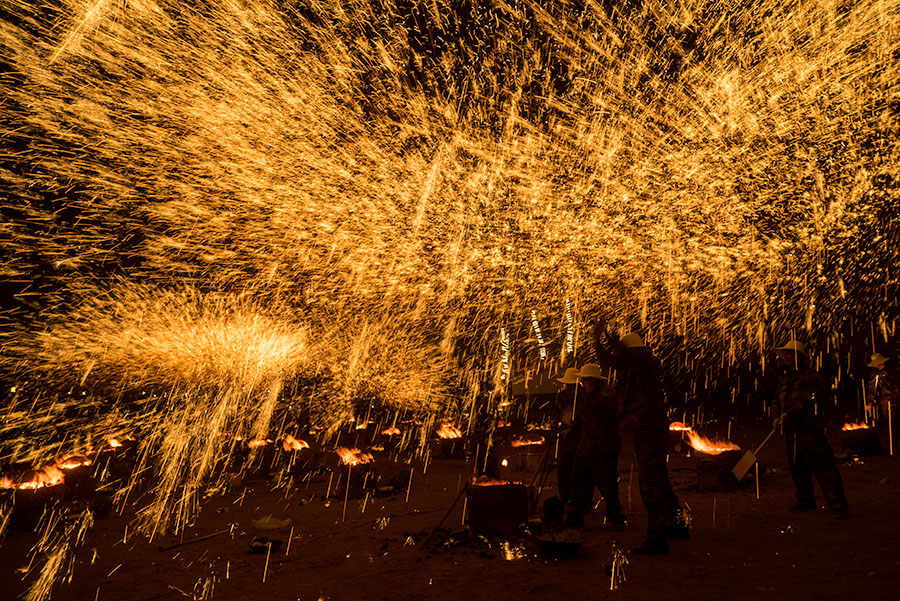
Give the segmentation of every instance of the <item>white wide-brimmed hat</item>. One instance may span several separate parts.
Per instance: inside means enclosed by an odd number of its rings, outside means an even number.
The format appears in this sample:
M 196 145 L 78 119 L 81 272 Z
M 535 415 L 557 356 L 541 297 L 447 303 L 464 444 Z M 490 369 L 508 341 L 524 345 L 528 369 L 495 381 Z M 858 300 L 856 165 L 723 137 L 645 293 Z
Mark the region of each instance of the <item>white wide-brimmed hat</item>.
M 629 348 L 644 347 L 645 345 L 642 339 L 638 334 L 630 333 L 622 338 L 621 341 L 625 348 Z
M 578 368 L 571 367 L 573 368 L 567 368 L 564 374 L 561 378 L 556 378 L 558 382 L 565 384 L 576 384 L 578 381 L 578 376 L 579 372 Z
M 605 381 L 608 380 L 606 376 L 597 364 L 589 363 L 581 367 L 577 375 L 581 378 L 593 378 Z
M 801 342 L 795 340 L 791 340 L 782 346 L 774 349 L 776 351 L 782 351 L 786 352 L 795 353 L 803 356 L 808 358 L 805 348 L 805 344 Z
M 891 359 L 884 356 L 880 353 L 873 353 L 870 358 L 870 362 L 866 365 L 869 367 L 877 367 L 882 365 Z

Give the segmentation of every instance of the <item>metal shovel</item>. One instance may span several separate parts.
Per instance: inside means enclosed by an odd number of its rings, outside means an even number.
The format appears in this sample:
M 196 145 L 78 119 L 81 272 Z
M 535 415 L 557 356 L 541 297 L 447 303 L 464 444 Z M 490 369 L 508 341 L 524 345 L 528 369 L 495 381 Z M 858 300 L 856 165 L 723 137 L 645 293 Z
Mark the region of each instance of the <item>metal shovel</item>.
M 763 447 L 776 432 L 777 426 L 772 428 L 772 430 L 757 448 L 754 452 L 746 452 L 732 470 L 732 472 L 737 480 L 741 481 L 757 460 L 757 455 Z

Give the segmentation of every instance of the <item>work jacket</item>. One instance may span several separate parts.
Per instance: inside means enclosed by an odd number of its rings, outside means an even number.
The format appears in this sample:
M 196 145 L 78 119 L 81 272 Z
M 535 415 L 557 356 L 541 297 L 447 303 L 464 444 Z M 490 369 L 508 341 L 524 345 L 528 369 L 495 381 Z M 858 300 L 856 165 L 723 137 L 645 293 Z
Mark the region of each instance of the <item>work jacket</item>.
M 785 415 L 783 422 L 785 429 L 796 431 L 816 431 L 823 428 L 822 420 L 817 416 L 816 404 L 826 400 L 826 388 L 820 375 L 813 369 L 807 366 L 803 366 L 798 370 L 787 368 L 779 380 L 774 399 L 774 407 L 777 413 Z

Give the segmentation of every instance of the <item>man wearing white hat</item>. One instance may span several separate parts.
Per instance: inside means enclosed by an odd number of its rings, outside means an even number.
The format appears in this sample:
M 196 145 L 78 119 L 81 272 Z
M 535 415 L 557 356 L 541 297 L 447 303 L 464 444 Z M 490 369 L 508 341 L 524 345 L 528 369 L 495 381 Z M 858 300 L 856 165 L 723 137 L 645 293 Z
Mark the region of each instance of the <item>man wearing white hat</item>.
M 773 405 L 780 415 L 776 420 L 776 425 L 783 424 L 789 468 L 796 488 L 797 503 L 791 507 L 791 511 L 805 511 L 815 509 L 816 505 L 812 479 L 814 475 L 819 484 L 823 495 L 835 518 L 848 518 L 849 512 L 840 474 L 837 468 L 833 451 L 825 435 L 824 426 L 817 410 L 817 404 L 826 401 L 826 389 L 820 375 L 810 367 L 805 345 L 801 342 L 792 340 L 774 350 L 786 369 L 780 378 Z
M 883 448 L 893 455 L 894 442 L 893 437 L 893 427 L 897 424 L 898 410 L 900 403 L 900 384 L 895 363 L 890 358 L 876 352 L 872 354 L 867 365 L 870 369 L 870 374 L 867 382 L 866 393 L 867 408 L 875 413 L 876 425 Z
M 575 416 L 583 422 L 573 467 L 571 497 L 567 520 L 570 525 L 580 527 L 593 504 L 593 494 L 596 486 L 605 500 L 605 516 L 608 523 L 620 527 L 625 525 L 625 518 L 622 513 L 618 488 L 618 457 L 621 446 L 619 430 L 617 401 L 612 391 L 606 384 L 607 377 L 597 364 L 585 364 L 578 372 L 578 377 L 584 388 L 583 398 L 579 399 L 575 406 Z
M 681 518 L 682 513 L 679 501 L 672 488 L 667 471 L 667 451 L 669 438 L 667 412 L 662 384 L 662 366 L 638 334 L 628 334 L 620 340 L 609 332 L 605 320 L 599 318 L 594 327 L 595 348 L 599 362 L 615 369 L 617 376 L 617 392 L 622 404 L 626 428 L 632 429 L 638 466 L 638 478 L 641 498 L 647 512 L 647 539 L 634 552 L 641 555 L 669 554 L 668 538 L 686 539 L 691 537 L 689 530 Z
M 570 499 L 572 484 L 572 472 L 582 425 L 580 420 L 574 419 L 573 410 L 584 393 L 579 387 L 578 368 L 568 368 L 562 377 L 556 380 L 565 385 L 565 389 L 559 396 L 556 403 L 560 414 L 561 429 L 558 436 L 557 461 L 557 479 L 560 497 L 564 505 Z

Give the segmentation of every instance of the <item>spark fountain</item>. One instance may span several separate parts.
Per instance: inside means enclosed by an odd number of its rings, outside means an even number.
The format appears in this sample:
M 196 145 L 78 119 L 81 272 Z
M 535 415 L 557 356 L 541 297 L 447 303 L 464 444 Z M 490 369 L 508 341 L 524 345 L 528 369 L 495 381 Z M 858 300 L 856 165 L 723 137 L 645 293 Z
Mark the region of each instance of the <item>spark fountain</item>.
M 305 6 L 266 0 L 42 0 L 26 3 L 0 1 L 0 88 L 3 279 L 1 342 L 5 393 L 2 460 L 36 465 L 58 452 L 62 430 L 74 446 L 121 431 L 140 432 L 137 473 L 156 473 L 154 500 L 140 508 L 141 526 L 150 535 L 187 524 L 222 454 L 221 432 L 266 440 L 288 387 L 330 435 L 358 416 L 360 400 L 431 417 L 458 414 L 461 428 L 480 397 L 502 402 L 510 376 L 580 352 L 591 315 L 605 313 L 623 333 L 635 327 L 683 372 L 704 370 L 707 380 L 746 357 L 760 357 L 784 333 L 799 331 L 839 365 L 847 328 L 877 319 L 885 340 L 897 316 L 897 247 L 900 4 L 894 0 L 715 3 L 707 0 L 591 4 L 440 1 L 426 8 L 390 0 Z M 49 560 L 33 598 L 46 598 L 56 577 Z

